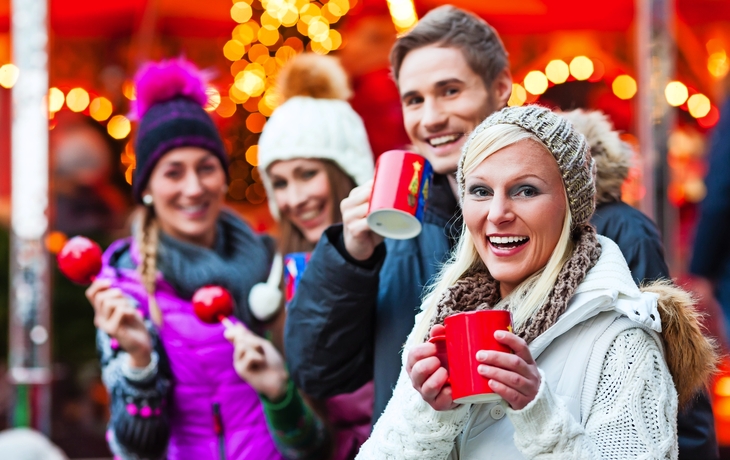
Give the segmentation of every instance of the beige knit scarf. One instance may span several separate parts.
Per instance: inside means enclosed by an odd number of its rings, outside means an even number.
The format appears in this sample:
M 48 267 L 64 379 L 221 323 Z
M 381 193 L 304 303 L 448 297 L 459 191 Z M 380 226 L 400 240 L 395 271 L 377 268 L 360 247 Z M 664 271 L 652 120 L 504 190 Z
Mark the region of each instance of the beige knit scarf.
M 526 324 L 515 330 L 515 333 L 529 343 L 553 325 L 565 310 L 570 300 L 587 273 L 596 263 L 601 253 L 601 247 L 596 237 L 595 229 L 588 223 L 576 228 L 573 233 L 575 247 L 572 255 L 562 268 L 547 301 Z M 443 324 L 445 318 L 453 314 L 461 312 L 492 309 L 501 299 L 499 292 L 499 283 L 488 272 L 484 265 L 469 272 L 444 293 L 437 307 L 436 315 L 432 320 L 432 324 Z M 509 309 L 509 305 L 505 305 L 504 309 Z

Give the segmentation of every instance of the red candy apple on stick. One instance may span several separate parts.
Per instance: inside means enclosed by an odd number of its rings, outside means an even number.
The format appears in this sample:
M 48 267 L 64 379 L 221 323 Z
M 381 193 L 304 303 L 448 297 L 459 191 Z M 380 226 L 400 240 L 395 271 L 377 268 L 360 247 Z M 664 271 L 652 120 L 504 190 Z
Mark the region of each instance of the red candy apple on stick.
M 225 289 L 219 286 L 210 285 L 199 288 L 193 296 L 192 301 L 194 311 L 200 320 L 208 324 L 213 324 L 222 323 L 227 329 L 234 324 L 227 318 L 233 314 L 233 300 L 231 294 Z
M 91 284 L 102 269 L 102 251 L 98 244 L 87 238 L 81 236 L 77 236 L 70 239 L 64 246 L 57 256 L 58 265 L 61 272 L 74 283 L 85 285 Z M 233 314 L 233 300 L 231 295 L 225 288 L 210 285 L 198 289 L 193 296 L 192 300 L 194 311 L 200 320 L 209 324 L 223 323 L 226 328 L 232 326 L 232 322 L 227 318 Z
M 76 236 L 67 241 L 57 256 L 57 260 L 60 271 L 68 278 L 75 283 L 84 285 L 92 283 L 101 270 L 102 266 L 102 251 L 98 244 L 87 238 L 80 236 Z

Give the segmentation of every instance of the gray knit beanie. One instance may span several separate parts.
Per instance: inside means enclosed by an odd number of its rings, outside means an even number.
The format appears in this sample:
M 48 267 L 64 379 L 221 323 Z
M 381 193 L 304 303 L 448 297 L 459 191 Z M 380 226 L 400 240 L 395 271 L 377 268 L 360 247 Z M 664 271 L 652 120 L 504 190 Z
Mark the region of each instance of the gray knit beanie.
M 572 225 L 573 229 L 589 221 L 595 209 L 595 163 L 591 157 L 589 147 L 585 137 L 575 129 L 569 121 L 546 108 L 534 105 L 518 107 L 507 107 L 491 115 L 476 128 L 464 145 L 457 172 L 460 198 L 463 202 L 464 192 L 464 182 L 463 167 L 465 156 L 474 137 L 488 128 L 500 124 L 510 124 L 518 126 L 535 135 L 555 158 L 561 173 L 567 194 L 572 217 Z

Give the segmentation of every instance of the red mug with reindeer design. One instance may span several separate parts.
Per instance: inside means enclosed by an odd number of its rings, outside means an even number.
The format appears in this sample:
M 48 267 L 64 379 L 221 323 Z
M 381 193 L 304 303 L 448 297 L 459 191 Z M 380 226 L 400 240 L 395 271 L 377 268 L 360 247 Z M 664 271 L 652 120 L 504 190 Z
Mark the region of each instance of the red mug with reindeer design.
M 385 151 L 377 160 L 373 188 L 370 199 L 367 220 L 368 225 L 374 232 L 387 238 L 400 239 L 408 239 L 416 236 L 421 232 L 423 214 L 431 187 L 433 173 L 430 163 L 422 156 L 411 152 L 400 150 Z
M 458 313 L 448 317 L 444 320 L 445 330 L 445 335 L 433 337 L 428 340 L 437 346 L 437 356 L 449 373 L 449 383 L 452 388 L 453 401 L 457 403 L 483 403 L 497 401 L 502 398 L 491 390 L 488 384 L 488 379 L 480 375 L 477 370 L 480 363 L 476 360 L 476 353 L 481 350 L 492 350 L 512 353 L 511 349 L 496 341 L 493 334 L 498 330 L 512 331 L 511 312 L 503 310 L 482 310 Z

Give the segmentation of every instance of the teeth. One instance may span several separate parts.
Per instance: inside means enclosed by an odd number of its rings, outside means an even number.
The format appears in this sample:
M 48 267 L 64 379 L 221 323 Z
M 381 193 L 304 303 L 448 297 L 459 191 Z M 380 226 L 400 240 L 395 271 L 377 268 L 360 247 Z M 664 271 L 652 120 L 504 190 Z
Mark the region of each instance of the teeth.
M 510 236 L 508 237 L 489 237 L 490 242 L 496 244 L 501 244 L 514 243 L 523 242 L 529 238 L 525 236 Z
M 437 147 L 441 145 L 449 143 L 454 141 L 461 137 L 461 134 L 451 134 L 429 139 L 428 141 L 432 146 Z
M 309 220 L 314 218 L 318 216 L 319 215 L 319 211 L 318 210 L 315 210 L 306 212 L 300 214 L 300 218 L 303 220 Z
M 182 209 L 184 212 L 191 213 L 195 213 L 200 211 L 204 209 L 206 207 L 203 205 L 199 205 L 197 206 L 192 206 L 182 207 Z

